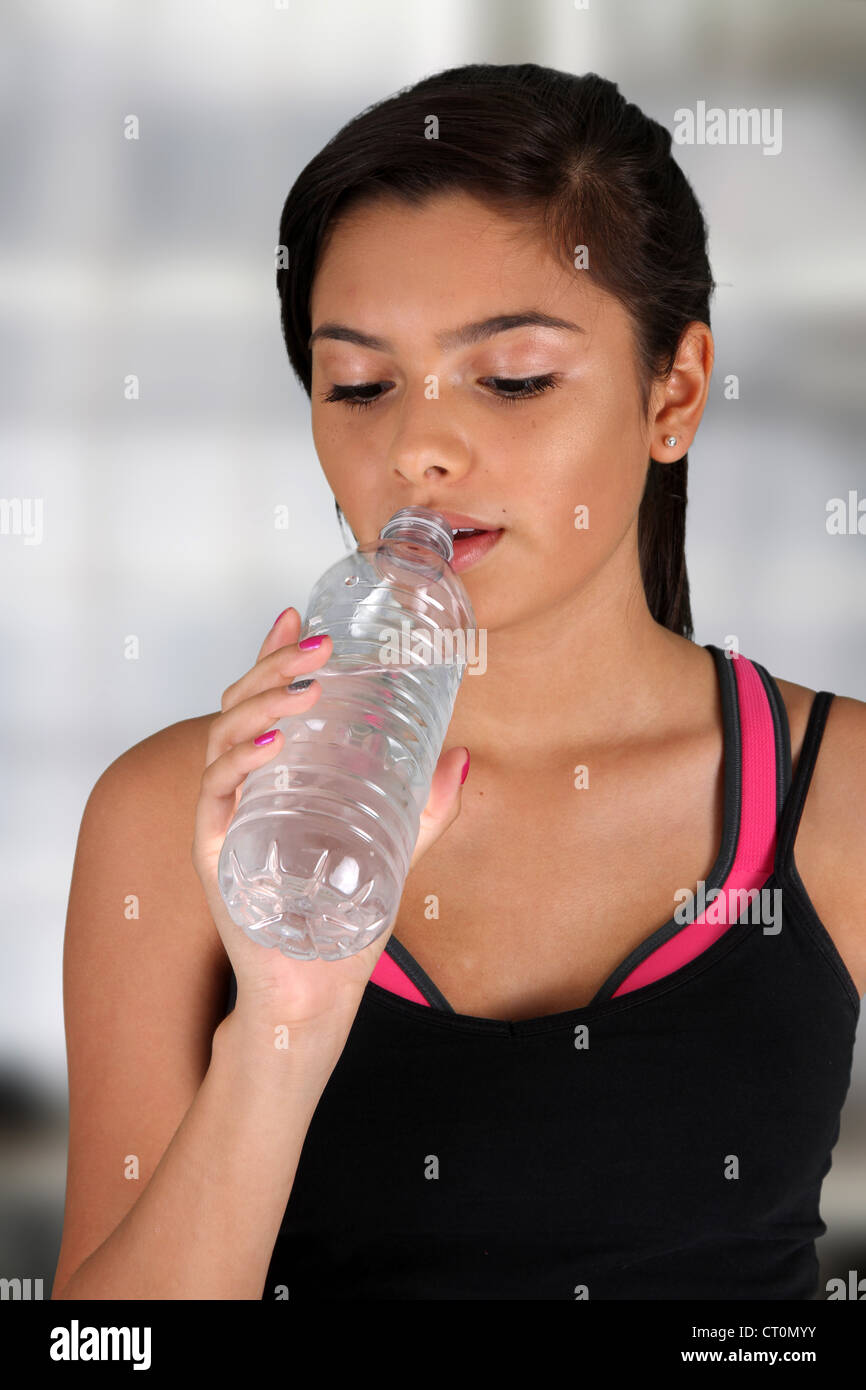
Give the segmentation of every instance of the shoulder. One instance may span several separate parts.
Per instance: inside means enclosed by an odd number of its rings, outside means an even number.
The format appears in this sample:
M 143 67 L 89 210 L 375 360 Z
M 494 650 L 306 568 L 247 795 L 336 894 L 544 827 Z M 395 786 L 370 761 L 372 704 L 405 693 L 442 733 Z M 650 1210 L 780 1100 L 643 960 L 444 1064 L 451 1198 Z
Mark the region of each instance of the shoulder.
M 866 860 L 866 701 L 836 694 L 829 708 L 795 842 L 794 855 L 796 867 L 817 914 L 836 945 L 861 996 L 866 994 L 866 897 L 862 894 L 861 867 Z M 816 691 L 774 676 L 787 712 L 791 736 L 792 775 L 796 775 L 806 727 Z
M 82 820 L 82 828 L 91 830 L 122 817 L 129 836 L 157 838 L 163 847 L 168 843 L 187 853 L 191 847 L 201 778 L 205 768 L 209 732 L 215 713 L 185 719 L 156 731 L 120 753 L 98 777 L 89 795 Z
M 862 844 L 866 835 L 866 702 L 851 697 L 835 694 L 830 706 L 811 781 L 808 800 L 820 801 L 827 816 L 825 830 L 845 836 L 848 831 L 860 835 Z M 791 738 L 792 775 L 796 775 L 806 727 L 816 694 L 814 690 L 774 677 L 787 711 Z M 853 825 L 846 824 L 853 816 Z
M 113 846 L 108 859 L 146 871 L 149 883 L 178 873 L 187 891 L 201 890 L 190 859 L 197 805 L 206 761 L 210 726 L 216 717 L 216 713 L 185 719 L 160 729 L 125 750 L 108 765 L 94 783 L 83 812 L 77 858 L 94 853 L 105 857 L 106 845 Z
M 92 1008 L 88 995 L 96 962 L 100 978 L 116 971 L 112 990 L 116 1001 L 123 989 L 147 988 L 152 1021 L 169 1007 L 198 1017 L 202 1041 L 210 1041 L 209 1019 L 216 1015 L 228 976 L 228 959 L 192 859 L 196 811 L 205 764 L 209 728 L 215 714 L 178 721 L 125 750 L 103 771 L 92 788 L 82 814 L 70 885 L 64 952 L 65 986 L 86 1011 Z
M 185 719 L 156 731 L 125 750 L 107 766 L 93 788 L 119 787 L 132 779 L 145 785 L 159 783 L 174 776 L 176 788 L 181 797 L 190 795 L 197 771 L 199 781 L 204 770 L 206 750 L 210 727 L 218 712 Z
M 181 916 L 187 937 L 193 933 L 215 970 L 223 969 L 225 954 L 192 861 L 195 817 L 206 760 L 209 730 L 216 714 L 188 718 L 159 730 L 126 749 L 105 768 L 92 787 L 82 814 L 70 895 L 79 921 L 86 922 L 90 931 L 95 914 L 82 912 L 82 900 L 94 901 L 94 895 L 122 901 L 131 893 L 139 900 L 132 909 L 148 916 L 151 943 Z

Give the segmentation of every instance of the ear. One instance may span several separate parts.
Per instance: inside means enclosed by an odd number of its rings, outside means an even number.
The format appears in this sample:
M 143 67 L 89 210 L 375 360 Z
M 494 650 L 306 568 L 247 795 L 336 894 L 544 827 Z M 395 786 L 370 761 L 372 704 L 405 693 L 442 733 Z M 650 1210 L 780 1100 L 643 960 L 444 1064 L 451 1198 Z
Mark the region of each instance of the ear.
M 688 450 L 695 436 L 707 400 L 714 358 L 714 344 L 710 328 L 703 322 L 693 321 L 683 330 L 670 376 L 655 386 L 649 420 L 651 458 L 662 464 L 680 460 Z M 672 436 L 677 441 L 673 444 L 666 443 Z

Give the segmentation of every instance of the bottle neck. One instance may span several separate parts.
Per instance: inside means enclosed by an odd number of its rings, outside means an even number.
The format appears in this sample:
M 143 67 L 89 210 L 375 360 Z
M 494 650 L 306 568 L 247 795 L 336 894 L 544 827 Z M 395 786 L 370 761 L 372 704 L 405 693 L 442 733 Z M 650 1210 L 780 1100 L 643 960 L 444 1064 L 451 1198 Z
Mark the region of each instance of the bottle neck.
M 445 518 L 435 511 L 420 507 L 407 507 L 397 511 L 381 529 L 379 539 L 413 542 L 433 549 L 450 563 L 454 554 L 452 530 Z

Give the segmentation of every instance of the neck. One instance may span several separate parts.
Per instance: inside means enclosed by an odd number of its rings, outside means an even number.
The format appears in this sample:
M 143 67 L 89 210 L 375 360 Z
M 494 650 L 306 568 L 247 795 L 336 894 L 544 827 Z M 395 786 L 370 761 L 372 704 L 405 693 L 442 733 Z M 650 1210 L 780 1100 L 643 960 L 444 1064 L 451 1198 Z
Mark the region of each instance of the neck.
M 486 666 L 474 674 L 468 667 L 461 684 L 447 737 L 449 747 L 463 742 L 474 758 L 510 768 L 577 746 L 601 748 L 633 739 L 658 736 L 690 717 L 707 717 L 705 695 L 716 681 L 709 653 L 658 624 L 648 610 L 638 567 L 636 546 L 622 545 L 605 567 L 580 588 L 552 607 L 486 633 Z

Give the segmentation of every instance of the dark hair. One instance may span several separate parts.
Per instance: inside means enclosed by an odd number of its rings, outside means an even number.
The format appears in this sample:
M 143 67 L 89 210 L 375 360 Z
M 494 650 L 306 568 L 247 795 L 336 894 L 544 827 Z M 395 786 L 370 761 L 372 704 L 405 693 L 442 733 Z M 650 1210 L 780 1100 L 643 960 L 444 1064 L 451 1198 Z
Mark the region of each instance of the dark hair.
M 708 260 L 706 226 L 694 193 L 671 153 L 671 133 L 620 94 L 617 84 L 593 73 L 579 76 L 525 62 L 521 64 L 471 64 L 438 72 L 364 110 L 335 134 L 297 177 L 282 210 L 278 243 L 288 251 L 288 264 L 276 270 L 283 336 L 293 369 L 309 397 L 312 377 L 309 301 L 316 268 L 337 214 L 386 194 L 420 206 L 428 195 L 451 189 L 468 192 L 509 213 L 538 216 L 556 252 L 572 267 L 577 245 L 590 247 L 588 267 L 580 272 L 618 299 L 630 314 L 634 329 L 642 410 L 646 413 L 653 379 L 669 375 L 683 330 L 690 321 L 709 323 L 709 299 L 715 287 Z M 693 634 L 685 556 L 687 454 L 679 462 L 661 464 L 651 458 L 638 518 L 640 567 L 650 613 L 658 623 L 691 640 Z

